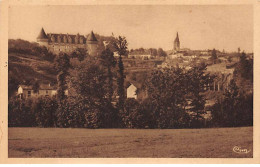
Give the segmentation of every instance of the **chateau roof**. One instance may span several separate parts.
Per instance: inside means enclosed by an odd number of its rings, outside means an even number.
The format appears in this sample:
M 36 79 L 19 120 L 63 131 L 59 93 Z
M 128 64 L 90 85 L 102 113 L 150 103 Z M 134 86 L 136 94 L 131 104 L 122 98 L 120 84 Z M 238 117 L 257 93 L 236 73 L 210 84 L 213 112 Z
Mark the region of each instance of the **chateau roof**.
M 48 33 L 46 36 L 46 34 L 43 28 L 42 28 L 39 35 L 38 35 L 37 39 L 47 39 L 50 41 L 48 42 L 63 43 L 67 43 L 78 44 L 78 43 L 82 44 L 86 44 L 87 41 L 97 41 L 97 40 L 93 32 L 93 31 L 86 37 L 83 35 L 78 34 L 76 35 L 68 34 L 64 34 Z M 80 40 L 83 40 L 83 43 L 80 42 Z M 58 41 L 58 38 L 60 38 L 60 41 Z M 79 42 L 76 42 L 77 41 Z
M 38 39 L 48 39 L 48 38 L 43 28 L 42 28 L 37 38 Z
M 97 40 L 92 30 L 89 36 L 88 35 L 87 41 L 97 41 Z

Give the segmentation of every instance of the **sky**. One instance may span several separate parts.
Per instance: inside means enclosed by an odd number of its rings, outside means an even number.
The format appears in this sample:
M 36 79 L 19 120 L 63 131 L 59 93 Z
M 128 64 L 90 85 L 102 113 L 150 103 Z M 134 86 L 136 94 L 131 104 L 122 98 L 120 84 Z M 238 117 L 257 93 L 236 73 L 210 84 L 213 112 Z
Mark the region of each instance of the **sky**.
M 88 35 L 92 29 L 95 33 L 109 37 L 112 33 L 116 36 L 120 35 L 125 36 L 129 44 L 129 49 L 142 48 L 157 48 L 161 47 L 165 50 L 171 50 L 173 47 L 173 42 L 178 31 L 179 35 L 181 48 L 200 49 L 211 49 L 215 48 L 220 50 L 231 51 L 237 51 L 238 47 L 247 52 L 253 52 L 253 7 L 249 5 L 210 5 L 212 6 L 203 5 L 109 5 L 64 6 L 58 5 L 54 6 L 9 6 L 9 39 L 22 39 L 30 41 L 35 41 L 42 27 L 43 27 L 46 33 L 63 33 Z

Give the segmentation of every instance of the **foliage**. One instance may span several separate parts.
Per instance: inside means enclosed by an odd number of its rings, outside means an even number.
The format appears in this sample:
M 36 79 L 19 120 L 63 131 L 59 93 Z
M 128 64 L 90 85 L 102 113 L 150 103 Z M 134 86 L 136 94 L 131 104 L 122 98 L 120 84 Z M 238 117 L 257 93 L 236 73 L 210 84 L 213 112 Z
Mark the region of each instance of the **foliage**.
M 159 48 L 157 52 L 157 55 L 160 57 L 166 57 L 167 55 L 167 53 L 161 48 Z
M 116 60 L 115 60 L 113 52 L 112 53 L 108 47 L 107 49 L 102 52 L 100 58 L 100 65 L 105 67 L 104 68 L 107 70 L 106 78 L 107 76 L 107 81 L 106 86 L 105 86 L 107 90 L 107 95 L 105 96 L 107 96 L 109 101 L 112 102 L 112 98 L 114 90 L 113 89 L 113 79 L 114 75 L 113 75 L 112 71 L 116 64 Z
M 19 78 L 11 73 L 9 73 L 8 78 L 8 99 L 9 99 L 14 95 L 15 95 L 16 92 L 20 83 Z
M 207 66 L 205 64 L 201 64 L 198 66 L 196 66 L 189 70 L 187 74 L 187 81 L 189 82 L 188 87 L 190 95 L 189 100 L 190 98 L 190 106 L 189 110 L 192 114 L 191 115 L 193 120 L 198 123 L 200 119 L 203 119 L 203 114 L 207 113 L 204 111 L 206 100 L 203 94 L 201 94 L 207 90 L 206 88 L 212 81 L 213 83 L 213 77 L 206 73 L 205 72 Z
M 113 36 L 104 36 L 97 34 L 95 34 L 96 39 L 97 37 L 98 43 L 98 47 L 97 51 L 99 53 L 96 55 L 101 55 L 102 52 L 106 49 L 108 49 L 112 51 L 112 52 L 116 52 L 115 51 L 113 44 L 114 40 L 115 42 L 115 37 Z
M 34 100 L 34 101 L 32 104 L 32 110 L 35 115 L 35 120 L 38 126 L 43 127 L 54 127 L 56 123 L 57 120 L 56 111 L 58 107 L 58 106 L 57 102 L 55 98 L 45 97 L 41 97 L 39 98 Z
M 253 95 L 244 95 L 239 93 L 239 90 L 234 80 L 231 80 L 229 86 L 224 95 L 224 99 L 218 99 L 218 100 L 212 108 L 212 121 L 215 126 L 225 126 L 229 127 L 242 126 L 252 126 L 253 124 Z
M 117 104 L 120 111 L 122 112 L 124 106 L 125 94 L 124 82 L 125 76 L 124 71 L 124 67 L 122 59 L 122 56 L 127 56 L 128 52 L 127 47 L 128 43 L 125 37 L 118 36 L 120 37 L 116 38 L 114 42 L 113 41 L 113 45 L 115 49 L 119 56 L 118 63 L 118 70 L 117 83 L 118 87 L 117 89 L 117 93 L 119 97 L 118 102 L 118 104 Z
M 15 126 L 22 127 L 29 127 L 36 126 L 35 115 L 32 110 L 31 107 L 33 102 L 32 99 L 22 100 L 15 97 L 10 99 L 9 98 L 8 109 L 8 126 L 11 127 Z
M 124 80 L 125 80 L 124 67 L 122 59 L 122 58 L 120 55 L 118 62 L 118 69 L 117 84 L 118 85 L 117 89 L 117 93 L 119 97 L 118 102 L 118 106 L 119 110 L 123 110 L 125 96 L 127 95 L 125 95 Z
M 211 57 L 212 62 L 213 60 L 213 64 L 216 64 L 217 58 L 217 54 L 215 48 L 212 50 Z
M 67 54 L 66 54 L 62 52 L 56 57 L 55 62 L 55 67 L 58 73 L 57 78 L 58 87 L 57 90 L 57 100 L 58 104 L 57 115 L 58 119 L 57 120 L 57 125 L 61 127 L 69 127 L 68 121 L 69 121 L 68 115 L 70 114 L 68 108 L 68 104 L 66 100 L 65 92 L 67 88 L 66 79 L 66 78 L 68 75 L 69 74 L 68 71 L 70 67 L 70 60 Z
M 151 56 L 156 57 L 157 55 L 157 49 L 153 48 L 148 49 L 150 50 Z
M 36 80 L 33 84 L 33 87 L 32 88 L 34 93 L 38 93 L 40 88 L 39 82 L 37 81 Z
M 145 111 L 141 108 L 141 104 L 136 100 L 134 99 L 127 99 L 125 102 L 124 111 L 121 115 L 124 126 L 124 127 L 129 128 L 145 128 L 147 119 Z
M 77 48 L 77 49 L 73 51 L 70 55 L 71 58 L 76 58 L 80 61 L 83 61 L 88 55 L 89 57 L 87 50 L 83 48 Z
M 185 75 L 184 70 L 178 68 L 176 69 L 166 69 L 162 71 L 157 70 L 153 72 L 148 80 L 147 79 L 146 85 L 149 97 L 149 100 L 152 106 L 152 111 L 153 116 L 156 120 L 157 128 L 179 128 L 185 126 L 187 118 L 186 120 L 187 113 L 185 113 L 185 107 L 187 104 L 186 97 L 187 91 L 186 87 L 187 83 Z
M 117 38 L 111 37 L 109 45 L 106 48 L 100 44 L 101 50 L 98 57 L 89 57 L 84 49 L 77 49 L 69 56 L 79 58 L 71 70 L 70 57 L 64 53 L 60 53 L 55 59 L 55 68 L 58 74 L 57 77 L 58 87 L 57 92 L 57 98 L 42 97 L 37 99 L 17 99 L 10 96 L 21 82 L 17 77 L 10 72 L 8 92 L 9 90 L 9 102 L 8 106 L 9 112 L 8 116 L 9 126 L 28 126 L 51 127 L 76 127 L 99 128 L 185 128 L 202 127 L 202 121 L 204 121 L 205 107 L 205 94 L 206 88 L 212 81 L 213 77 L 206 73 L 206 65 L 202 64 L 195 66 L 189 70 L 185 70 L 180 68 L 162 69 L 157 69 L 148 73 L 133 73 L 130 78 L 144 85 L 141 89 L 148 92 L 148 98 L 144 100 L 126 99 L 124 83 L 125 77 L 124 66 L 122 57 L 128 54 L 126 38 L 120 36 Z M 241 85 L 237 86 L 236 82 L 232 80 L 228 88 L 225 92 L 223 99 L 219 99 L 212 108 L 212 122 L 214 126 L 251 126 L 253 123 L 253 95 L 248 93 L 244 94 L 241 90 Z M 236 81 L 239 80 L 253 81 L 253 60 L 247 58 L 245 53 L 242 53 L 239 61 L 236 65 L 234 74 Z M 40 47 L 36 44 L 25 42 L 19 40 L 9 45 L 9 51 L 35 55 L 45 56 L 49 54 L 46 48 Z M 157 50 L 152 48 L 148 50 L 142 48 L 130 51 L 141 53 L 149 51 L 154 56 L 158 55 L 164 58 L 167 54 L 160 48 Z M 30 80 L 36 93 L 39 89 L 39 83 L 34 80 Z M 116 90 L 119 97 L 116 107 L 112 104 L 118 99 L 113 99 L 113 94 Z M 217 60 L 216 50 L 212 50 L 212 60 Z M 117 88 L 115 91 L 113 81 L 116 76 L 117 82 Z M 119 55 L 118 61 L 114 57 L 113 52 L 117 52 Z M 71 94 L 68 97 L 64 96 L 67 88 Z M 117 63 L 117 75 L 113 76 L 116 64 Z
M 249 80 L 252 82 L 253 80 L 253 61 L 252 59 L 248 59 L 247 60 L 246 55 L 243 51 L 240 57 L 240 60 L 235 69 L 234 74 L 237 75 L 242 78 Z
M 120 36 L 116 38 L 115 39 L 113 42 L 113 46 L 115 50 L 118 54 L 120 56 L 127 56 L 128 52 L 128 47 L 127 49 L 128 43 L 125 37 Z
M 113 123 L 112 116 L 114 109 L 109 101 L 106 97 L 107 93 L 106 84 L 106 80 L 107 78 L 105 70 L 96 62 L 94 58 L 90 57 L 85 60 L 80 64 L 71 72 L 70 83 L 70 91 L 73 98 L 77 100 L 78 109 L 77 112 L 84 113 L 86 121 L 86 127 L 93 128 L 97 128 L 111 126 L 106 123 L 110 122 Z
M 65 99 L 66 82 L 66 78 L 68 75 L 68 71 L 70 67 L 70 60 L 67 54 L 62 52 L 56 57 L 55 62 L 55 67 L 58 73 L 57 78 L 58 86 L 57 93 L 57 97 L 58 101 L 61 101 Z

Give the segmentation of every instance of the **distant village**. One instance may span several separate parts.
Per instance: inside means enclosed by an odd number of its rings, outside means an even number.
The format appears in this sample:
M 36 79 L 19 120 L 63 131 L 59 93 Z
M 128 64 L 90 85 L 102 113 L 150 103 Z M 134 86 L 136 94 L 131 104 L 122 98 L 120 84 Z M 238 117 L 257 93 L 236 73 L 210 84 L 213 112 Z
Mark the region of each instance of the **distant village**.
M 234 66 L 239 60 L 240 48 L 238 48 L 238 51 L 233 53 L 226 53 L 223 49 L 223 51 L 214 50 L 217 56 L 216 60 L 211 60 L 213 50 L 191 50 L 187 48 L 181 48 L 181 44 L 178 32 L 173 42 L 173 49 L 169 51 L 164 51 L 161 49 L 145 49 L 141 48 L 133 50 L 133 49 L 130 50 L 128 56 L 122 58 L 123 60 L 126 72 L 126 79 L 125 86 L 127 98 L 142 99 L 147 97 L 147 93 L 142 89 L 142 75 L 137 76 L 140 73 L 145 73 L 150 71 L 155 68 L 160 69 L 176 67 L 187 69 L 187 70 L 198 64 L 203 63 L 207 64 L 207 72 L 217 76 L 212 84 L 208 86 L 209 91 L 217 92 L 226 90 L 231 79 L 233 78 Z M 93 31 L 87 36 L 78 34 L 74 35 L 68 34 L 61 34 L 45 33 L 44 29 L 42 28 L 37 38 L 39 45 L 47 47 L 48 50 L 56 54 L 62 52 L 69 53 L 78 48 L 85 48 L 91 56 L 97 56 L 98 50 L 98 41 Z M 40 83 L 38 92 L 34 93 L 32 85 L 19 85 L 17 92 L 19 97 L 22 98 L 46 96 L 54 96 L 57 92 L 57 87 L 56 85 Z M 247 54 L 249 60 L 253 58 L 253 53 Z M 118 53 L 114 52 L 114 57 L 118 57 Z M 251 93 L 253 88 L 248 88 Z M 69 94 L 68 89 L 65 95 Z M 107 41 L 102 41 L 106 45 Z

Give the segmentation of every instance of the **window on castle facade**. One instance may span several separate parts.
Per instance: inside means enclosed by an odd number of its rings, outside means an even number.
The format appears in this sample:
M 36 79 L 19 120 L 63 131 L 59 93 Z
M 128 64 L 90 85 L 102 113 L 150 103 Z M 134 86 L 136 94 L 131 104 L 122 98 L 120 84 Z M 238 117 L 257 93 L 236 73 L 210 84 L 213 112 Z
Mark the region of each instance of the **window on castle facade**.
M 53 42 L 55 42 L 55 37 L 53 35 L 51 38 L 52 43 Z
M 61 37 L 59 35 L 58 37 L 58 41 L 60 44 L 61 40 Z
M 81 36 L 80 40 L 80 44 L 83 44 L 83 38 Z
M 76 35 L 75 40 L 76 45 L 78 42 L 78 37 Z
M 63 39 L 64 43 L 67 43 L 67 37 L 65 35 Z
M 72 43 L 72 38 L 70 36 L 68 39 L 69 43 Z

